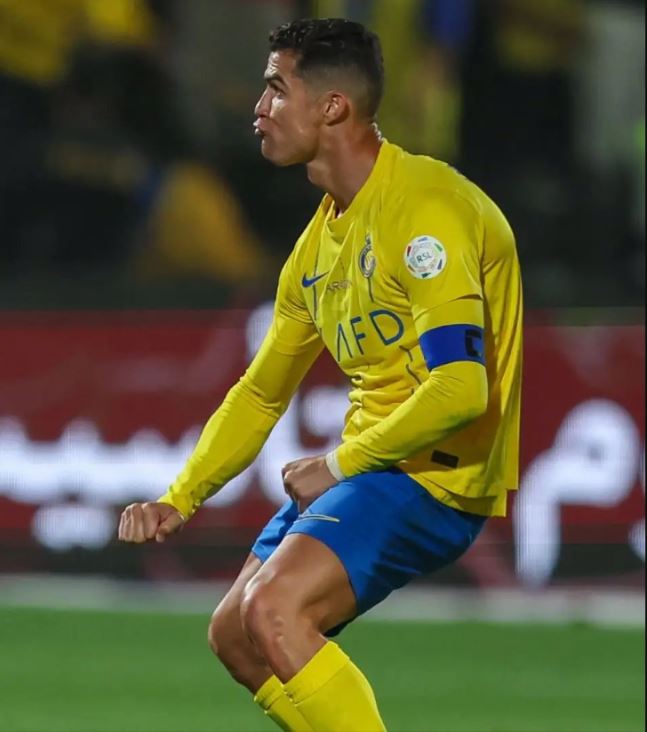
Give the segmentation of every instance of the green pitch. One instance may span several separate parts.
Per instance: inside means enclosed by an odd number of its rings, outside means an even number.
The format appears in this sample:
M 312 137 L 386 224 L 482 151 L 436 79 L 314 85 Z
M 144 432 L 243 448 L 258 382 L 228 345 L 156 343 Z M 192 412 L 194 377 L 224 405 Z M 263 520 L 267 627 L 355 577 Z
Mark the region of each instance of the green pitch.
M 507 625 L 392 623 L 366 623 L 349 628 L 339 640 L 373 683 L 389 732 L 637 732 L 644 729 L 644 635 L 641 631 L 607 630 L 585 626 L 556 627 Z M 254 707 L 245 691 L 233 683 L 210 655 L 205 642 L 206 617 L 7 609 L 0 611 L 0 731 L 5 732 L 233 732 L 275 730 Z

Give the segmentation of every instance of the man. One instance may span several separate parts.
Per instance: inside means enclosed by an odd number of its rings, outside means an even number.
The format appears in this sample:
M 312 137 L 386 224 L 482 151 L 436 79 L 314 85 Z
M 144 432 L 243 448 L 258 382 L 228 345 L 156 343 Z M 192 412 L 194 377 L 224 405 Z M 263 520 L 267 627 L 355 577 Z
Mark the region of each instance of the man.
M 273 323 L 254 361 L 209 421 L 183 472 L 158 503 L 130 505 L 121 516 L 120 538 L 127 541 L 161 540 L 181 527 L 205 500 L 252 461 L 311 365 L 325 345 L 352 382 L 342 444 L 329 454 L 290 462 L 281 471 L 289 500 L 263 530 L 237 580 L 214 613 L 209 630 L 210 645 L 234 678 L 255 694 L 255 700 L 283 730 L 325 732 L 371 732 L 385 729 L 368 680 L 329 637 L 410 579 L 455 560 L 473 542 L 488 516 L 505 515 L 506 491 L 516 489 L 520 392 L 521 288 L 513 236 L 501 212 L 479 189 L 447 166 L 429 158 L 413 156 L 382 139 L 374 121 L 384 85 L 380 41 L 360 25 L 344 20 L 303 20 L 279 27 L 270 35 L 271 49 L 265 75 L 266 87 L 256 107 L 255 127 L 264 157 L 278 165 L 305 164 L 310 181 L 326 192 L 320 206 L 296 245 L 280 276 Z

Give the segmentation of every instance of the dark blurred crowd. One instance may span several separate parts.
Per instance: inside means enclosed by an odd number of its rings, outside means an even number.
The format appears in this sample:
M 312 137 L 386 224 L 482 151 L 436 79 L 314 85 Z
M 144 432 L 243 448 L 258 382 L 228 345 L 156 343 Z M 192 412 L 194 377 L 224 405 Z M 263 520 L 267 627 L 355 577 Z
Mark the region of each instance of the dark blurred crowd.
M 388 88 L 378 123 L 387 137 L 409 149 L 449 161 L 484 188 L 503 207 L 517 234 L 528 304 L 535 308 L 641 305 L 644 285 L 644 2 L 623 0 L 53 0 L 0 0 L 0 307 L 191 307 L 251 304 L 272 294 L 278 269 L 320 197 L 299 169 L 277 170 L 261 159 L 251 128 L 254 102 L 261 89 L 269 29 L 280 22 L 305 15 L 344 16 L 366 22 L 383 40 Z

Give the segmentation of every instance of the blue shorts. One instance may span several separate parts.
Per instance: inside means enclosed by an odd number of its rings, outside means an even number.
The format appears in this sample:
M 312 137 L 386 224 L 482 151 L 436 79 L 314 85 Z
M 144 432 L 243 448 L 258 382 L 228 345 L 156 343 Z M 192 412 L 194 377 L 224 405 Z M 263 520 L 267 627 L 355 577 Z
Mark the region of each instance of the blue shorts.
M 336 484 L 317 499 L 300 516 L 295 502 L 288 500 L 262 530 L 251 551 L 264 563 L 287 534 L 303 533 L 320 540 L 336 554 L 345 568 L 357 601 L 358 615 L 365 612 L 418 575 L 427 574 L 456 560 L 474 542 L 487 518 L 448 507 L 436 499 L 419 484 L 396 467 L 387 471 L 362 474 Z M 328 634 L 334 636 L 341 626 Z

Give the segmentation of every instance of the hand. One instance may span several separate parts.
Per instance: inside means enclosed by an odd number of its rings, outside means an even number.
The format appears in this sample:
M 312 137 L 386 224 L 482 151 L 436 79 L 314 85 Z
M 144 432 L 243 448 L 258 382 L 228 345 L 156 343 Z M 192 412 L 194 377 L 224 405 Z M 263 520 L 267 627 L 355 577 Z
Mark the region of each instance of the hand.
M 120 541 L 139 543 L 154 539 L 158 542 L 164 542 L 167 535 L 180 531 L 185 522 L 184 517 L 173 507 L 164 503 L 151 502 L 149 503 L 133 503 L 126 507 L 121 515 L 118 532 L 118 537 Z
M 316 457 L 304 458 L 286 464 L 282 469 L 282 474 L 285 491 L 297 504 L 299 511 L 303 512 L 312 502 L 338 482 L 330 472 L 325 461 L 325 455 Z

